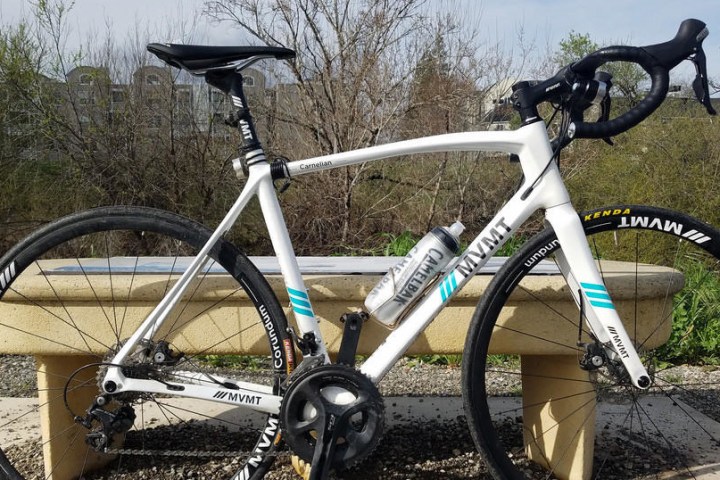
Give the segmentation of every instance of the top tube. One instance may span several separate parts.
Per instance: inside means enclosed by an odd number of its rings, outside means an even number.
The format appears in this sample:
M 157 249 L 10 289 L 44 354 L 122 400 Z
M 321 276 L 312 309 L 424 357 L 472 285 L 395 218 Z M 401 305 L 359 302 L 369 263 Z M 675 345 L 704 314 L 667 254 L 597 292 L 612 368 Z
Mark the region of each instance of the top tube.
M 345 152 L 316 157 L 308 159 L 290 162 L 287 166 L 290 176 L 299 175 L 393 157 L 415 154 L 454 151 L 472 151 L 501 152 L 519 155 L 525 175 L 539 174 L 552 155 L 544 123 L 539 122 L 510 131 L 478 131 L 444 134 L 396 142 Z M 533 157 L 537 162 L 523 160 Z

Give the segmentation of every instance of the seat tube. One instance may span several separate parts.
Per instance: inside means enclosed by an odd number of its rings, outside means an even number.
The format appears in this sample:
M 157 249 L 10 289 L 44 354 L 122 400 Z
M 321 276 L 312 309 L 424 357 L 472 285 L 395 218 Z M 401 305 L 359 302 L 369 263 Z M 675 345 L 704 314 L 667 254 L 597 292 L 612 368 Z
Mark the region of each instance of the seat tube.
M 319 321 L 313 310 L 307 289 L 303 280 L 279 202 L 273 184 L 269 176 L 259 184 L 258 197 L 271 241 L 278 260 L 293 314 L 300 332 L 301 337 L 309 333 L 313 333 L 316 346 L 313 355 L 323 355 L 328 363 L 329 357 L 319 327 Z M 258 165 L 250 169 L 270 168 L 267 165 L 263 166 Z

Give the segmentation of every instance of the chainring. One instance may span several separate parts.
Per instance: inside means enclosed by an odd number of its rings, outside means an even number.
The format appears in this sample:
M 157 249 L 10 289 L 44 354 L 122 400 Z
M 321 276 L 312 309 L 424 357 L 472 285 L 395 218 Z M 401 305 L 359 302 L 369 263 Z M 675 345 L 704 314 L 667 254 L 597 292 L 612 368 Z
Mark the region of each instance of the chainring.
M 335 423 L 335 428 L 340 429 L 333 457 L 330 461 L 333 469 L 343 470 L 351 467 L 369 456 L 378 444 L 384 430 L 384 405 L 383 400 L 376 386 L 364 375 L 354 368 L 342 365 L 323 365 L 311 369 L 292 381 L 283 398 L 280 413 L 280 423 L 284 440 L 293 451 L 305 462 L 312 462 L 314 452 L 319 432 L 330 421 Z

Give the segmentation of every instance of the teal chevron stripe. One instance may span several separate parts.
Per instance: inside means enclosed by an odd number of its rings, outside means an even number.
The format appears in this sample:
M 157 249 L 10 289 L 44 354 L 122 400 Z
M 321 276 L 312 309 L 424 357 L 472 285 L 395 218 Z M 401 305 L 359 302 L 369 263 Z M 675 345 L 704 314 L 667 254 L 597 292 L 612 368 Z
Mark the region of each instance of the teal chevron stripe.
M 457 288 L 457 281 L 454 274 L 452 274 L 441 282 L 440 287 L 441 298 L 444 303 L 447 300 Z
M 602 285 L 598 284 L 586 283 L 582 283 L 581 281 L 581 286 L 585 289 L 589 290 L 593 290 L 605 292 L 607 291 L 605 287 Z
M 610 309 L 615 309 L 610 296 L 607 292 L 607 289 L 603 285 L 591 283 L 584 283 L 580 283 L 584 290 L 584 294 L 590 299 L 590 304 L 595 307 Z
M 297 307 L 293 306 L 293 311 L 299 314 L 310 317 L 314 317 L 314 313 L 310 310 Z
M 592 299 L 611 300 L 611 297 L 606 293 L 602 293 L 590 291 L 585 291 L 585 293 L 588 297 Z
M 307 301 L 294 298 L 291 297 L 290 299 L 293 305 L 296 306 L 302 307 L 311 308 L 311 304 Z
M 311 317 L 315 316 L 310 303 L 307 293 L 302 291 L 287 287 L 287 290 L 289 294 L 290 301 L 294 312 L 306 316 Z
M 288 294 L 298 297 L 302 299 L 308 299 L 308 297 L 307 293 L 302 291 L 287 287 Z

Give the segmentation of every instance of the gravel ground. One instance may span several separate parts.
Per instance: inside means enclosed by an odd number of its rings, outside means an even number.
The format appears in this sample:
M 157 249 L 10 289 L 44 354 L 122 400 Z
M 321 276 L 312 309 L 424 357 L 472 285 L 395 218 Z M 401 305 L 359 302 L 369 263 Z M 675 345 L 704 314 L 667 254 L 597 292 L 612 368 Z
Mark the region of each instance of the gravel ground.
M 379 447 L 366 461 L 354 469 L 342 473 L 332 478 L 352 480 L 369 479 L 451 479 L 490 478 L 472 442 L 464 417 L 445 422 L 427 421 L 397 425 L 387 430 Z M 403 360 L 389 373 L 380 386 L 382 395 L 433 396 L 460 396 L 460 368 L 456 366 L 434 366 Z M 147 459 L 142 457 L 132 457 L 125 465 L 129 473 L 115 478 L 138 479 L 211 479 L 228 477 L 238 467 L 226 458 L 211 461 L 173 457 L 159 458 L 156 464 L 144 462 L 135 466 L 133 458 Z M 0 356 L 0 376 L 3 380 L 0 396 L 13 396 L 21 386 L 33 381 L 32 359 Z M 688 384 L 700 383 L 720 385 L 720 370 L 715 368 L 675 367 L 670 374 Z M 717 387 L 713 390 L 700 389 L 687 399 L 696 407 L 720 422 Z M 299 479 L 293 472 L 288 455 L 283 453 L 277 460 L 273 469 L 266 477 L 271 480 Z M 20 454 L 30 471 L 41 471 L 41 457 L 38 453 L 40 445 L 36 442 L 19 446 Z M 241 445 L 238 435 L 218 430 L 218 435 L 226 449 L 249 450 L 253 445 Z M 191 448 L 197 437 L 193 435 L 193 426 L 189 424 L 186 436 L 187 446 L 173 444 L 176 449 Z M 507 386 L 510 380 L 501 377 L 492 380 L 494 384 Z M 158 429 L 158 443 L 162 446 L 162 430 Z M 509 429 L 517 429 L 510 434 L 517 435 L 520 428 L 511 425 Z M 104 477 L 87 476 L 85 480 Z M 628 478 L 620 474 L 617 479 Z
M 491 478 L 486 474 L 463 417 L 441 423 L 434 421 L 401 424 L 385 431 L 381 444 L 374 453 L 359 466 L 334 477 L 351 480 L 370 479 L 437 479 L 439 474 L 445 479 Z M 383 396 L 460 396 L 460 366 L 433 366 L 404 359 L 386 377 L 379 387 Z M 208 461 L 168 457 L 161 459 L 163 467 L 147 463 L 145 458 L 138 457 L 137 466 L 132 458 L 125 465 L 129 473 L 116 478 L 139 479 L 214 479 L 231 475 L 238 466 L 226 458 Z M 0 356 L 0 376 L 3 380 L 0 390 L 0 396 L 14 396 L 27 387 L 28 382 L 34 382 L 32 358 Z M 39 441 L 29 443 L 8 452 L 17 454 L 24 459 L 25 471 L 42 471 Z M 265 478 L 272 480 L 298 479 L 291 466 L 289 455 L 284 454 L 277 459 L 271 471 Z M 193 437 L 192 426 L 188 426 L 187 438 L 191 449 Z M 218 430 L 218 437 L 225 438 L 232 434 Z M 233 448 L 250 449 L 252 445 L 237 445 Z M 106 477 L 87 475 L 85 480 Z M 173 447 L 182 450 L 182 444 Z M 237 440 L 228 439 L 224 444 Z

